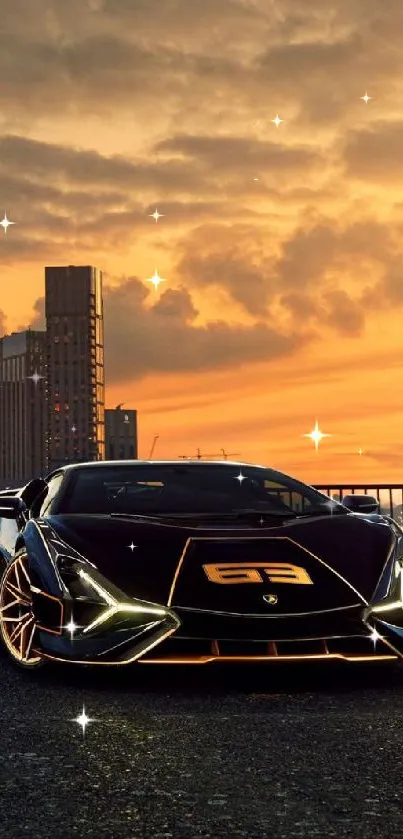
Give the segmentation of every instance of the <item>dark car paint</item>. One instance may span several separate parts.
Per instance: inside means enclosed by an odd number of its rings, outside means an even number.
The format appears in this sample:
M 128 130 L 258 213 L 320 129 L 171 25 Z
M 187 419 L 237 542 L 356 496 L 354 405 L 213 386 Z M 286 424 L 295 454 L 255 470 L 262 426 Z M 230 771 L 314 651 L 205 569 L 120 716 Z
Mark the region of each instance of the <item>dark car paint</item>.
M 174 637 L 241 639 L 257 640 L 323 637 L 327 635 L 367 635 L 373 614 L 366 607 L 376 591 L 376 599 L 387 600 L 391 595 L 398 531 L 382 516 L 352 514 L 271 521 L 269 527 L 254 521 L 197 526 L 184 522 L 149 521 L 106 515 L 66 515 L 54 513 L 45 518 L 29 520 L 17 539 L 16 548 L 27 548 L 34 585 L 66 603 L 66 620 L 73 603 L 48 546 L 57 544 L 58 555 L 80 555 L 83 562 L 92 562 L 106 583 L 112 584 L 127 598 L 139 598 L 155 604 L 170 604 L 181 623 Z M 271 580 L 263 585 L 209 586 L 202 569 L 205 563 L 258 562 L 292 562 L 304 568 L 311 576 L 313 585 L 286 585 Z M 57 637 L 44 631 L 39 633 L 42 650 L 68 660 L 81 655 L 84 660 L 113 649 L 103 629 L 103 637 L 75 641 L 75 647 L 65 635 Z M 64 483 L 50 509 L 56 511 L 72 476 L 67 469 Z M 269 605 L 261 596 L 267 592 L 277 595 L 278 601 Z M 178 565 L 186 550 L 174 588 L 171 605 L 169 599 Z M 129 639 L 130 632 L 122 626 L 119 637 Z
M 348 581 L 366 600 L 370 599 L 395 540 L 390 528 L 383 523 L 375 523 L 354 515 L 294 520 L 266 528 L 259 526 L 241 526 L 223 529 L 216 526 L 199 528 L 176 524 L 138 522 L 108 516 L 63 515 L 50 517 L 46 520 L 62 538 L 97 566 L 102 574 L 130 596 L 136 596 L 160 603 L 167 602 L 174 574 L 187 540 L 200 537 L 219 537 L 220 541 L 210 545 L 206 561 L 229 561 L 224 556 L 224 544 L 230 540 L 239 543 L 234 561 L 280 561 L 312 564 L 312 557 L 293 545 L 294 541 L 322 560 Z M 337 588 L 337 577 L 332 573 L 327 583 L 322 579 L 319 608 L 330 608 L 330 599 Z M 299 588 L 298 595 L 289 592 L 287 596 L 293 599 L 307 597 L 303 586 L 288 586 L 289 590 Z M 233 591 L 234 610 L 242 611 L 245 594 L 241 599 Z M 266 540 L 273 537 L 287 537 L 287 548 L 285 553 L 281 541 Z M 31 554 L 32 549 L 27 528 L 23 536 Z M 129 546 L 132 542 L 136 546 L 132 551 Z

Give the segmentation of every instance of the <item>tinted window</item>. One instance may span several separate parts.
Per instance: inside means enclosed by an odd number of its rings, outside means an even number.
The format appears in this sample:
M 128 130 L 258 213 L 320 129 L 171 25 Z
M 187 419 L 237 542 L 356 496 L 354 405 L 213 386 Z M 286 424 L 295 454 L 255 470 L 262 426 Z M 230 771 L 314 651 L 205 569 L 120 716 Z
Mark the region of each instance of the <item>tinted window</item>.
M 45 516 L 49 510 L 49 508 L 59 489 L 64 479 L 64 473 L 58 473 L 58 474 L 49 479 L 47 488 L 45 496 L 41 500 L 40 508 L 38 513 L 34 512 L 40 517 Z M 36 509 L 36 503 L 35 506 Z
M 71 513 L 145 512 L 217 512 L 244 509 L 308 512 L 311 507 L 323 503 L 328 499 L 319 492 L 295 480 L 273 470 L 250 466 L 218 465 L 196 465 L 138 464 L 140 465 L 84 467 L 73 472 L 67 493 L 63 498 L 60 512 Z

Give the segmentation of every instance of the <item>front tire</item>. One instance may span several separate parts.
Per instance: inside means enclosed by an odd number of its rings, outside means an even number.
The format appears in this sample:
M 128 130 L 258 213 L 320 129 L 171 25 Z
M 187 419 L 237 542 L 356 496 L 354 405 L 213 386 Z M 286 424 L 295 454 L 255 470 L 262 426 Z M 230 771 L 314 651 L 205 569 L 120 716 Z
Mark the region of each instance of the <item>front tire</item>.
M 34 669 L 42 666 L 45 662 L 43 658 L 33 651 L 33 644 L 37 627 L 33 607 L 30 576 L 29 575 L 29 557 L 24 549 L 18 554 L 5 569 L 0 584 L 0 637 L 10 657 L 21 667 L 25 669 Z

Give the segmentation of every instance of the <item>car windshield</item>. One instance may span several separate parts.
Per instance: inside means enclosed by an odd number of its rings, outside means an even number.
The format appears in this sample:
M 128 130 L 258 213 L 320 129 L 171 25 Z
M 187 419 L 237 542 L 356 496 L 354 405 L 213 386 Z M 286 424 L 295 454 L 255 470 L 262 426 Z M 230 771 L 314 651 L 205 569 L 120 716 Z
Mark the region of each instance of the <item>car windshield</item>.
M 133 465 L 111 465 L 77 468 L 72 473 L 57 508 L 57 513 L 121 513 L 142 515 L 208 513 L 221 514 L 251 511 L 266 513 L 306 515 L 343 509 L 340 505 L 316 490 L 294 479 L 274 470 L 255 466 L 231 464 L 139 464 Z

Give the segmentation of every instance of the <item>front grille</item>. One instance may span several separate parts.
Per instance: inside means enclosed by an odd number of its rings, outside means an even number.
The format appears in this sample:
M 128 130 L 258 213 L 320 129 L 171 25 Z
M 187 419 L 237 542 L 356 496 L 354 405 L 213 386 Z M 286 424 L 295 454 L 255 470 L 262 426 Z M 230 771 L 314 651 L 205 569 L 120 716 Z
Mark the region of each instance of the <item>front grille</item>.
M 278 641 L 255 641 L 196 639 L 171 637 L 145 655 L 140 661 L 162 663 L 202 663 L 208 660 L 224 661 L 251 660 L 303 660 L 330 659 L 335 657 L 350 661 L 397 659 L 399 655 L 382 640 L 377 640 L 376 645 L 369 636 L 342 637 L 284 640 Z

